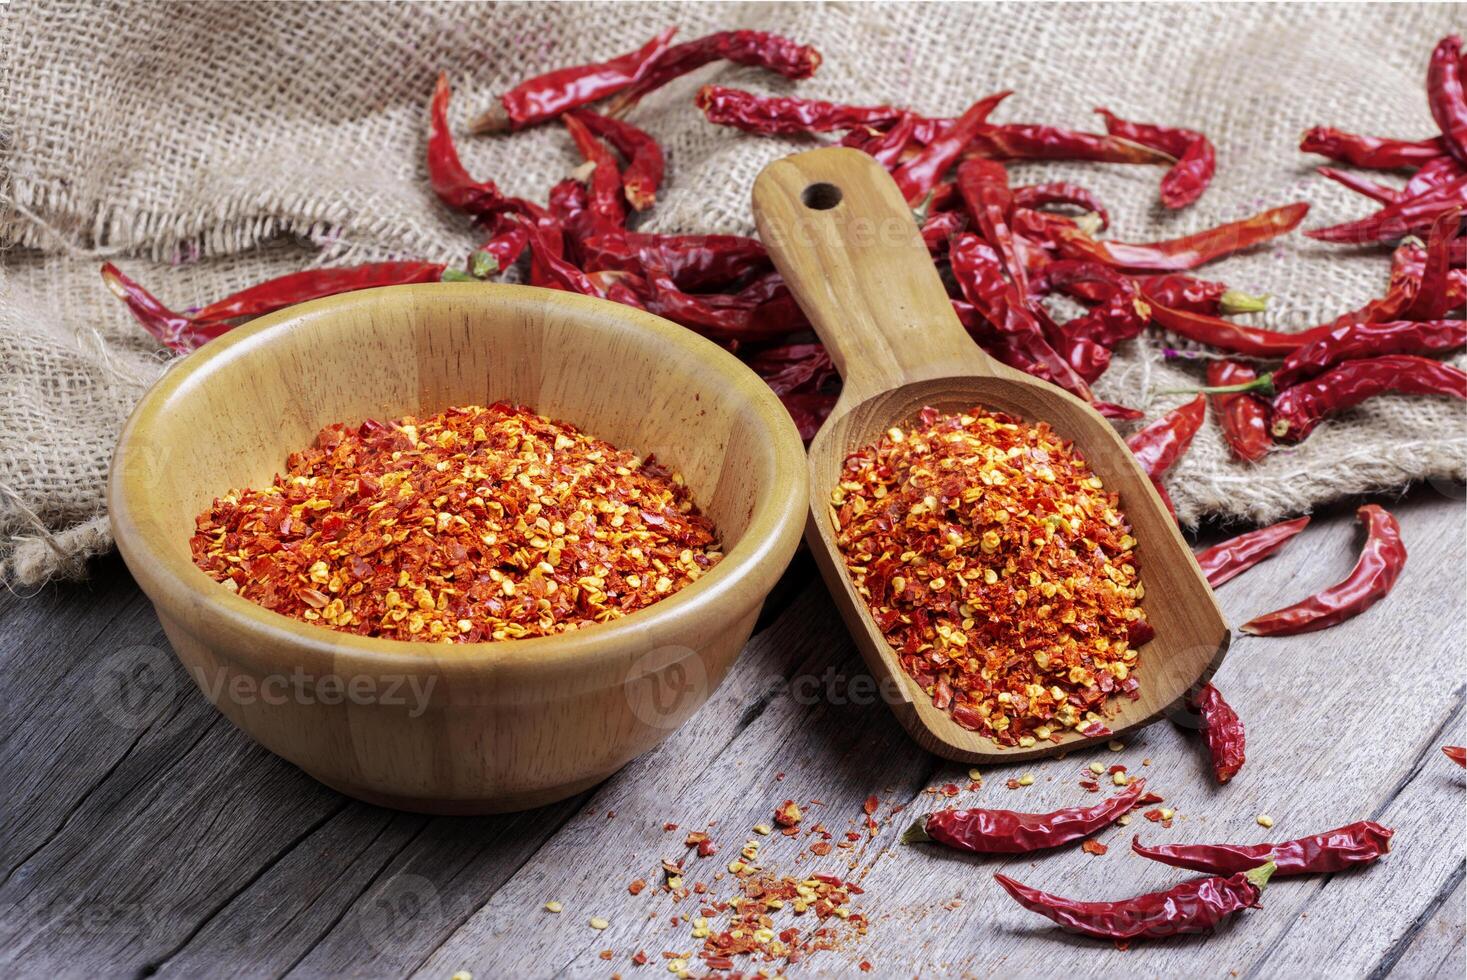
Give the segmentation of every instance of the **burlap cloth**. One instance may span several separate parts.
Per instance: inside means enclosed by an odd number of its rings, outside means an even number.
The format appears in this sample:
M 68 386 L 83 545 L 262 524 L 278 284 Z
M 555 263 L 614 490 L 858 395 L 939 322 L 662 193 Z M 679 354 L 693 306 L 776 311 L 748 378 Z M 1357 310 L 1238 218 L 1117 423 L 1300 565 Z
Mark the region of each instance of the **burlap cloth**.
M 455 85 L 453 117 L 459 125 L 509 84 L 540 71 L 624 52 L 674 22 L 685 39 L 717 28 L 760 27 L 816 44 L 826 59 L 815 79 L 795 85 L 744 68 L 709 67 L 647 100 L 631 118 L 665 142 L 670 170 L 652 230 L 752 233 L 748 189 L 762 165 L 811 141 L 759 139 L 707 124 L 689 102 L 704 81 L 848 101 L 890 101 L 949 115 L 999 87 L 1017 90 L 995 118 L 1096 128 L 1092 107 L 1206 130 L 1218 144 L 1219 176 L 1199 204 L 1173 215 L 1157 204 L 1158 169 L 1075 164 L 1016 167 L 1016 182 L 1066 176 L 1092 187 L 1113 210 L 1117 235 L 1138 240 L 1173 235 L 1300 198 L 1313 202 L 1312 225 L 1365 214 L 1370 204 L 1310 173 L 1321 161 L 1295 152 L 1299 132 L 1316 123 L 1410 138 L 1435 132 L 1422 91 L 1426 57 L 1438 37 L 1463 25 L 1452 6 L 791 5 L 711 4 L 522 5 L 128 4 L 23 0 L 0 8 L 0 262 L 0 555 L 7 581 L 23 585 L 83 571 L 85 557 L 110 548 L 102 493 L 114 439 L 131 406 L 162 370 L 167 358 L 100 284 L 97 267 L 108 256 L 179 308 L 305 265 L 399 256 L 459 260 L 475 240 L 465 220 L 438 204 L 427 188 L 423 160 L 426 107 L 436 73 L 446 69 Z M 1463 476 L 1467 436 L 1462 409 L 1441 399 L 1384 398 L 1325 426 L 1303 444 L 1248 467 L 1230 461 L 1216 425 L 1209 422 L 1167 483 L 1185 523 L 1209 514 L 1268 521 L 1350 493 Z M 1385 252 L 1322 246 L 1297 237 L 1205 272 L 1276 299 L 1261 324 L 1304 326 L 1351 308 L 1384 288 Z M 468 169 L 536 200 L 579 161 L 561 127 L 549 126 L 510 137 L 462 139 Z M 1179 400 L 1156 392 L 1197 382 L 1198 372 L 1161 361 L 1159 335 L 1124 346 L 1097 390 L 1102 397 L 1160 412 Z

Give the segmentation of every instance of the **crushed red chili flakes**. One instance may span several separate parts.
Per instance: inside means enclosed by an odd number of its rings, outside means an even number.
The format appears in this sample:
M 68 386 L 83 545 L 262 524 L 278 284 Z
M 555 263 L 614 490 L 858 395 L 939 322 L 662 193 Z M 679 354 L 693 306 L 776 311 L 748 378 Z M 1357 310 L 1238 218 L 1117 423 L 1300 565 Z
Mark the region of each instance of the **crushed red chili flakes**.
M 800 809 L 793 800 L 786 800 L 774 810 L 774 819 L 777 825 L 787 828 L 794 828 L 801 820 L 803 815 Z
M 1067 727 L 1089 734 L 1107 733 L 1100 714 L 1115 693 L 1137 698 L 1138 640 L 1150 632 L 1139 601 L 1145 594 L 1135 567 L 1135 541 L 1113 495 L 1073 448 L 1048 427 L 980 408 L 948 416 L 924 407 L 914 428 L 892 428 L 877 443 L 850 454 L 831 500 L 831 515 L 850 577 L 906 670 L 956 723 L 1005 745 L 1031 746 L 1041 739 L 1058 741 Z
M 1085 852 L 1097 856 L 1104 855 L 1108 850 L 1108 846 L 1092 839 L 1085 839 L 1081 845 L 1081 849 Z
M 281 614 L 346 632 L 412 641 L 473 642 L 550 635 L 617 618 L 656 602 L 695 581 L 723 557 L 712 525 L 695 507 L 680 475 L 558 422 L 504 402 L 451 409 L 430 417 L 331 425 L 320 431 L 314 447 L 289 455 L 286 472 L 264 490 L 233 490 L 198 518 L 190 549 L 198 567 L 244 597 Z

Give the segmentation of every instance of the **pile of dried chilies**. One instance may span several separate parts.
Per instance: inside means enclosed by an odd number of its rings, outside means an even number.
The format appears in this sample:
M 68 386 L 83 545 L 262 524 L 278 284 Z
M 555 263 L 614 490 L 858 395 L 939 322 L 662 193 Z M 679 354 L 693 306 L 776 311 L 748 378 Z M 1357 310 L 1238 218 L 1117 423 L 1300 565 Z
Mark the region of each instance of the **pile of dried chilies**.
M 1414 170 L 1399 191 L 1333 168 L 1322 172 L 1385 205 L 1369 218 L 1308 233 L 1327 241 L 1387 242 L 1430 232 L 1425 247 L 1408 238 L 1397 248 L 1387 295 L 1324 325 L 1293 333 L 1252 328 L 1224 317 L 1262 308 L 1262 301 L 1187 273 L 1199 266 L 1282 235 L 1300 225 L 1308 206 L 1295 203 L 1167 242 L 1133 243 L 1092 237 L 1111 222 L 1104 204 L 1087 188 L 1063 182 L 1013 186 L 1007 163 L 1057 159 L 1166 166 L 1159 193 L 1168 208 L 1188 206 L 1204 193 L 1217 164 L 1213 145 L 1198 131 L 1137 122 L 1098 107 L 1105 133 L 1087 133 L 1034 123 L 990 121 L 1007 92 L 982 98 L 954 120 L 889 105 L 850 105 L 703 86 L 695 103 L 711 122 L 758 134 L 831 134 L 886 164 L 916 211 L 935 261 L 947 271 L 955 310 L 977 343 L 1001 360 L 1092 400 L 1090 386 L 1107 370 L 1114 347 L 1153 325 L 1232 357 L 1209 366 L 1220 421 L 1238 459 L 1256 462 L 1276 440 L 1298 441 L 1328 416 L 1386 391 L 1467 397 L 1467 374 L 1428 358 L 1463 346 L 1461 326 L 1443 319 L 1467 298 L 1456 210 L 1467 201 L 1460 42 L 1452 36 L 1438 44 L 1428 72 L 1428 97 L 1442 135 L 1409 143 L 1315 128 L 1301 147 L 1353 166 Z M 462 269 L 425 261 L 386 262 L 286 275 L 181 314 L 167 308 L 109 264 L 103 277 L 149 331 L 174 350 L 185 353 L 248 318 L 312 298 L 382 285 L 493 277 L 522 262 L 528 282 L 635 305 L 682 324 L 734 350 L 773 387 L 808 438 L 832 407 L 840 379 L 757 240 L 737 236 L 647 234 L 632 230 L 632 218 L 654 206 L 664 171 L 663 151 L 654 137 L 624 118 L 646 94 L 716 60 L 761 68 L 795 81 L 813 75 L 822 60 L 813 47 L 761 31 L 722 31 L 675 45 L 671 27 L 641 47 L 606 61 L 551 71 L 510 88 L 470 125 L 474 133 L 509 132 L 559 120 L 587 162 L 575 174 L 554 184 L 544 205 L 504 194 L 493 180 L 474 180 L 460 162 L 448 122 L 449 87 L 441 79 L 431 103 L 427 161 L 430 184 L 443 203 L 471 217 L 485 235 Z M 1086 303 L 1084 315 L 1058 323 L 1042 301 L 1055 293 Z M 1282 369 L 1259 376 L 1245 360 L 1290 358 Z M 1098 403 L 1114 419 L 1140 418 L 1136 410 Z

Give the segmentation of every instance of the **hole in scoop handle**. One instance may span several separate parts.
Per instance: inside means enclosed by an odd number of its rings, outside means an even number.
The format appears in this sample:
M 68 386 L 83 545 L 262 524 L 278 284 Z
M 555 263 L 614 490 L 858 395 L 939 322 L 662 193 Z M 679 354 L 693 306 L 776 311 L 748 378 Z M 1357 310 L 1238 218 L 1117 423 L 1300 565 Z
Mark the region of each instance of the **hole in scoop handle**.
M 841 401 L 848 406 L 906 383 L 937 377 L 1001 373 L 1001 369 L 971 340 L 958 320 L 911 211 L 890 175 L 871 156 L 851 148 L 825 148 L 787 157 L 765 167 L 754 184 L 753 209 L 759 233 L 774 262 L 831 355 L 845 382 Z

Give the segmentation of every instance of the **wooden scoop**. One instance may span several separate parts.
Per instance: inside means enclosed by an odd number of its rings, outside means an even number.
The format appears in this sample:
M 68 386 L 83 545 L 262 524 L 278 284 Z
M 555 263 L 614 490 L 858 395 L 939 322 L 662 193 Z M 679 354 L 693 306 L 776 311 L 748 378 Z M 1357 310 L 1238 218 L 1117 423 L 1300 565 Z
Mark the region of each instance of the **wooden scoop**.
M 1087 404 L 1063 390 L 994 361 L 971 340 L 955 314 L 911 212 L 891 177 L 872 157 L 853 149 L 829 148 L 804 153 L 769 164 L 756 181 L 752 205 L 762 241 L 841 372 L 845 385 L 835 408 L 809 447 L 810 512 L 805 535 L 846 623 L 875 678 L 897 696 L 887 698 L 902 723 L 922 746 L 943 757 L 968 762 L 1018 761 L 1069 750 L 1147 725 L 1181 704 L 1188 689 L 1212 676 L 1228 648 L 1230 632 L 1212 593 L 1176 525 L 1149 480 L 1110 423 Z M 1138 567 L 1146 590 L 1142 605 L 1157 635 L 1139 651 L 1139 700 L 1119 695 L 1109 701 L 1108 733 L 1087 737 L 1068 729 L 1061 741 L 1011 749 L 956 724 L 905 672 L 847 575 L 831 521 L 829 499 L 848 453 L 873 443 L 892 426 L 911 423 L 924 405 L 948 412 L 977 406 L 1047 423 L 1076 446 L 1110 491 L 1116 491 L 1137 540 Z

